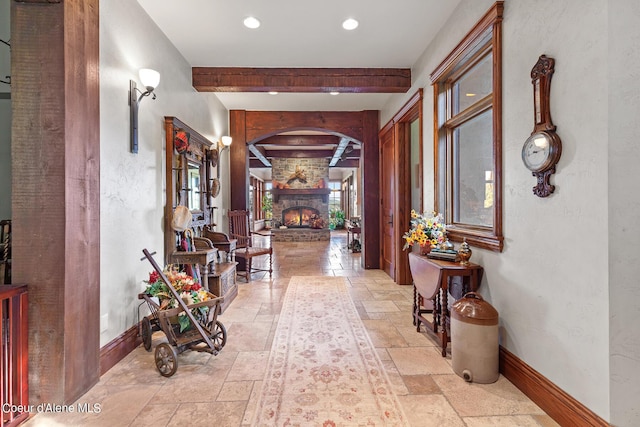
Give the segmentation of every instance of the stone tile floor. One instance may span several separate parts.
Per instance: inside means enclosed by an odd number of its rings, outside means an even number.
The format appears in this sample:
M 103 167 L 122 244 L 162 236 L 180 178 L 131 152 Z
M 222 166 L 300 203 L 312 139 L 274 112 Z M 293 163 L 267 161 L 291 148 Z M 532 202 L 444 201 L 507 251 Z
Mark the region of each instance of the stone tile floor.
M 27 422 L 25 426 L 215 426 L 230 427 L 251 425 L 255 402 L 265 371 L 282 301 L 290 276 L 345 276 L 351 285 L 351 295 L 390 378 L 411 425 L 420 427 L 433 426 L 501 427 L 558 426 L 554 421 L 502 376 L 493 384 L 469 384 L 452 372 L 450 355 L 442 358 L 436 339 L 427 332 L 416 333 L 411 317 L 413 292 L 411 286 L 398 286 L 381 270 L 365 270 L 360 263 L 360 254 L 353 254 L 346 247 L 346 233 L 333 232 L 331 242 L 295 243 L 274 243 L 274 273 L 271 279 L 265 274 L 254 274 L 251 283 L 239 283 L 239 295 L 219 318 L 228 331 L 228 343 L 217 356 L 188 350 L 178 356 L 178 372 L 170 378 L 162 377 L 155 368 L 153 355 L 140 346 L 104 375 L 78 402 L 99 405 L 100 413 L 77 413 L 39 414 Z M 154 335 L 154 346 L 166 338 L 159 332 Z

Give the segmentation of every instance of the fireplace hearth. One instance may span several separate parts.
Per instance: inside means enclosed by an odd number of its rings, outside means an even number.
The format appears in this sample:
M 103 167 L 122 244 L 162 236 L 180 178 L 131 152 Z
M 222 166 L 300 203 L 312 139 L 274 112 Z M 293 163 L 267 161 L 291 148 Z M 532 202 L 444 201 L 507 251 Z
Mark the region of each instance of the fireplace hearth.
M 290 228 L 310 228 L 312 219 L 320 217 L 320 214 L 319 210 L 309 206 L 295 206 L 284 209 L 282 212 L 282 224 Z

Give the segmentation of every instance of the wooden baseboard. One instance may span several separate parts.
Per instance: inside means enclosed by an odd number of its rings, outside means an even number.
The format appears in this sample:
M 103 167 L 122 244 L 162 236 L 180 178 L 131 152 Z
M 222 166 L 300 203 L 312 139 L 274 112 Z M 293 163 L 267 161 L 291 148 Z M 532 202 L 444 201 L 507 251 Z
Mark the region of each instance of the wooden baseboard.
M 141 337 L 138 336 L 138 325 L 136 324 L 107 344 L 100 349 L 100 375 L 102 375 L 114 366 L 138 346 L 142 342 Z
M 548 414 L 552 418 L 562 426 L 610 426 L 608 423 L 572 397 L 506 349 L 500 346 L 500 372 L 512 383 Z

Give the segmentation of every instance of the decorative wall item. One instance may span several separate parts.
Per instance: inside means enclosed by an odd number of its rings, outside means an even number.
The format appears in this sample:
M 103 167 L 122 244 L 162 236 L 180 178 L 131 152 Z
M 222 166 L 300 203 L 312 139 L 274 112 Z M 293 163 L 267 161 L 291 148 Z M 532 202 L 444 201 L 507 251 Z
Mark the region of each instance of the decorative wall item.
M 291 175 L 290 176 L 287 183 L 291 183 L 293 181 L 297 180 L 303 183 L 306 183 L 307 181 L 305 170 L 300 168 L 300 166 L 296 166 L 296 168 L 295 172 Z
M 552 122 L 550 111 L 550 88 L 551 78 L 554 72 L 554 59 L 541 55 L 532 70 L 531 75 L 534 92 L 534 129 L 531 135 L 525 142 L 522 149 L 522 161 L 537 179 L 537 184 L 533 189 L 533 193 L 539 197 L 546 197 L 555 191 L 555 186 L 550 184 L 550 176 L 555 173 L 555 167 L 560 158 L 562 147 L 560 137 L 555 133 L 556 127 Z
M 179 129 L 175 132 L 174 141 L 174 146 L 177 152 L 181 154 L 187 151 L 189 147 L 189 142 L 190 134 L 183 130 Z

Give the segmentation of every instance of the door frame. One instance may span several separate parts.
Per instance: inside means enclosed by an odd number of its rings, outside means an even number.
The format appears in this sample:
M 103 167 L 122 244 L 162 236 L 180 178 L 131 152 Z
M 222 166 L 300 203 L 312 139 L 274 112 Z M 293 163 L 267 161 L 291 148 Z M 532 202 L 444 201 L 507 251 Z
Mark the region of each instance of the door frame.
M 397 284 L 412 284 L 407 251 L 402 250 L 404 243 L 402 236 L 405 231 L 409 229 L 411 205 L 411 175 L 412 171 L 410 165 L 410 124 L 418 118 L 419 124 L 420 158 L 419 177 L 423 186 L 423 90 L 421 87 L 380 131 L 378 140 L 382 140 L 382 136 L 391 131 L 394 142 L 395 157 L 394 168 L 396 188 L 392 193 L 394 194 L 394 210 L 393 215 L 395 219 L 394 229 L 395 251 L 395 271 L 393 277 Z M 380 218 L 384 217 L 382 210 L 384 196 L 381 191 L 380 208 Z M 380 223 L 380 235 L 383 235 L 385 224 Z M 424 209 L 422 197 L 424 189 L 421 193 L 420 206 Z M 382 266 L 382 246 L 380 256 Z M 380 168 L 384 167 L 381 161 Z

